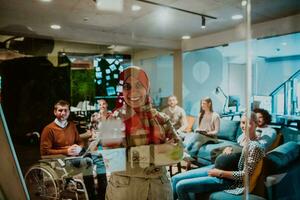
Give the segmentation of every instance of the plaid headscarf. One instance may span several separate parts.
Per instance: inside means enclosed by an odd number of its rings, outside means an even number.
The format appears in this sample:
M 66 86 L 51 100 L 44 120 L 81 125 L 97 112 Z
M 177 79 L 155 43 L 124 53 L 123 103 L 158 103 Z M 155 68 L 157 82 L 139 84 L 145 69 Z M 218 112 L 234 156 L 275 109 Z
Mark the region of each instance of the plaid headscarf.
M 116 112 L 121 116 L 125 125 L 125 131 L 128 145 L 133 146 L 152 144 L 158 144 L 165 143 L 166 137 L 165 131 L 161 124 L 165 124 L 167 119 L 153 108 L 152 107 L 151 100 L 149 96 L 150 86 L 149 80 L 145 71 L 138 67 L 133 66 L 124 70 L 120 75 L 119 82 L 122 86 L 129 77 L 133 77 L 140 81 L 141 84 L 143 85 L 147 92 L 146 100 L 144 105 L 140 107 L 136 108 L 132 108 L 124 101 L 122 92 L 118 95 Z

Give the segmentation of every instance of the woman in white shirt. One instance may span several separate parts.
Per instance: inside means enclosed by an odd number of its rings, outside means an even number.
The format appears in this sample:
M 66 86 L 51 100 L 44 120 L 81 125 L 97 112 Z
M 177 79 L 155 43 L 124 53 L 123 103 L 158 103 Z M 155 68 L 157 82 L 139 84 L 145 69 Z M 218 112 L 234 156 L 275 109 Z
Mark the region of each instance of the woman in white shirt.
M 185 149 L 189 155 L 193 157 L 197 156 L 200 147 L 205 144 L 210 143 L 216 143 L 218 142 L 217 137 L 217 135 L 220 129 L 220 118 L 219 114 L 213 111 L 213 109 L 212 100 L 208 97 L 207 97 L 201 100 L 201 102 L 200 111 L 198 119 L 198 126 L 193 135 L 188 140 L 185 144 Z M 187 155 L 184 157 L 188 157 Z
M 220 118 L 219 114 L 213 111 L 213 109 L 212 100 L 208 97 L 207 97 L 201 100 L 201 102 L 200 111 L 198 119 L 198 126 L 196 130 L 196 132 L 198 131 L 207 135 L 216 137 L 220 129 Z

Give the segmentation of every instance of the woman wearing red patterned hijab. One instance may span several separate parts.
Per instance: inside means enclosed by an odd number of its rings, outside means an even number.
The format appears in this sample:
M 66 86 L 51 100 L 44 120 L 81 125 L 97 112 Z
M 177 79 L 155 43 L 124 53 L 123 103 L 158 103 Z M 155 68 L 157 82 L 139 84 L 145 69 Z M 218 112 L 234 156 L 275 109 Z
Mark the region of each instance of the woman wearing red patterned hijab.
M 151 100 L 149 96 L 150 89 L 150 85 L 149 80 L 146 73 L 142 69 L 138 67 L 130 67 L 123 71 L 120 75 L 120 83 L 123 87 L 123 92 L 119 96 L 119 108 L 122 112 L 122 118 L 126 128 L 125 132 L 127 137 L 127 146 L 133 146 L 151 144 L 158 144 L 165 143 L 168 138 L 160 124 L 165 123 L 167 118 L 160 113 L 152 107 Z
M 134 66 L 132 66 L 123 71 L 120 75 L 119 80 L 119 84 L 124 87 L 123 88 L 123 92 L 121 92 L 118 96 L 117 108 L 122 107 L 125 102 L 125 98 L 126 99 L 126 103 L 130 106 L 136 108 L 144 105 L 145 104 L 149 104 L 150 102 L 149 94 L 150 90 L 150 83 L 147 74 L 141 68 Z M 130 99 L 130 95 L 129 97 L 128 94 L 131 90 L 131 88 L 133 89 L 139 89 L 133 91 L 135 92 L 142 93 L 138 95 L 142 97 L 141 99 Z M 137 85 L 133 85 L 132 81 L 138 82 Z M 134 88 L 131 87 L 134 86 L 136 87 Z M 126 97 L 124 94 L 125 91 Z M 138 102 L 138 104 L 135 103 Z M 130 94 L 133 95 L 135 94 Z
M 151 102 L 149 95 L 150 87 L 150 83 L 147 74 L 140 67 L 129 67 L 120 74 L 119 84 L 124 87 L 122 91 L 119 95 L 117 107 L 113 114 L 114 118 L 121 118 L 125 125 L 125 129 L 126 139 L 125 144 L 128 154 L 126 171 L 112 173 L 109 185 L 108 186 L 106 195 L 108 199 L 130 199 L 134 200 L 161 199 L 172 199 L 172 192 L 169 180 L 167 175 L 165 166 L 156 166 L 159 163 L 157 154 L 163 154 L 167 157 L 173 157 L 175 161 L 181 158 L 183 150 L 181 142 L 178 138 L 167 116 L 153 108 Z M 126 187 L 118 186 L 125 181 Z M 141 159 L 150 161 L 142 164 Z M 144 153 L 148 151 L 148 156 Z

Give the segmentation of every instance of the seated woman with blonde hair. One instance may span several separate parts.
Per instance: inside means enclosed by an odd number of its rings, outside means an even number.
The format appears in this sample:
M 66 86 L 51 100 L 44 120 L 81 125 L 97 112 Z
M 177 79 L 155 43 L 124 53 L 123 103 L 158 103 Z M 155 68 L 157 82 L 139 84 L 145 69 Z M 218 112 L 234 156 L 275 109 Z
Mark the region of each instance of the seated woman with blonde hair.
M 211 165 L 192 170 L 176 175 L 172 177 L 172 183 L 174 199 L 186 200 L 191 199 L 191 196 L 196 193 L 210 193 L 225 190 L 225 192 L 237 195 L 242 194 L 244 190 L 244 178 L 247 172 L 250 178 L 251 178 L 257 165 L 264 155 L 264 151 L 261 147 L 257 141 L 257 137 L 255 132 L 257 124 L 257 118 L 255 113 L 251 113 L 250 120 L 245 113 L 241 119 L 241 123 L 240 125 L 246 140 L 241 144 L 243 148 L 238 164 L 234 170 L 230 170 L 218 169 L 217 165 Z M 249 136 L 245 133 L 248 128 Z

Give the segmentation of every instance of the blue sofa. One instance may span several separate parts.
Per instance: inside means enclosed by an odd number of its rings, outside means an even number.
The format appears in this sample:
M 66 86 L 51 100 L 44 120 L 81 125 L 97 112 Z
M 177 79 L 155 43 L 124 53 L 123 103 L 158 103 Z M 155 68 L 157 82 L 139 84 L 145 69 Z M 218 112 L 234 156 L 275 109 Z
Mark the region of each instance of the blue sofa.
M 290 141 L 283 144 L 271 151 L 267 153 L 263 161 L 263 165 L 261 174 L 257 182 L 256 186 L 249 196 L 249 199 L 256 200 L 266 199 L 271 200 L 293 200 L 300 199 L 300 144 L 294 141 Z M 220 191 L 208 195 L 209 200 L 242 200 L 244 195 L 233 195 Z
M 300 189 L 299 191 L 300 185 L 300 143 L 295 142 L 291 141 L 280 146 L 267 154 L 264 160 L 263 174 L 266 192 L 265 195 L 268 199 L 300 199 Z M 300 134 L 300 132 L 297 133 Z
M 295 141 L 300 141 L 300 131 L 286 127 L 282 127 L 276 131 L 279 132 L 283 135 L 283 144 L 267 153 L 263 161 L 262 173 L 258 179 L 256 186 L 249 196 L 249 199 L 257 200 L 264 199 L 282 199 L 286 200 L 291 199 L 300 199 L 300 176 L 300 144 Z M 215 151 L 216 149 L 230 145 L 237 145 L 236 142 L 237 137 L 242 133 L 239 127 L 239 122 L 221 119 L 221 129 L 219 135 L 220 143 L 216 144 L 207 144 L 200 148 L 199 152 L 195 158 L 201 165 L 205 165 L 213 163 L 211 151 Z M 224 200 L 239 200 L 243 199 L 243 195 L 236 196 L 221 191 L 213 193 L 199 196 L 199 199 Z M 189 134 L 184 142 L 186 145 L 193 145 L 193 134 Z
M 240 126 L 240 122 L 221 118 L 220 126 L 220 130 L 218 134 L 218 143 L 214 144 L 208 144 L 204 145 L 199 149 L 198 153 L 194 158 L 196 162 L 194 163 L 200 166 L 210 165 L 214 163 L 214 159 L 221 151 L 223 149 L 227 146 L 238 147 L 237 139 L 242 133 Z M 281 127 L 275 126 L 276 131 L 283 136 L 283 141 L 280 141 L 280 144 L 289 142 L 290 141 L 300 141 L 300 134 L 299 130 L 295 130 L 285 126 Z M 189 132 L 184 141 L 185 148 L 193 151 L 198 147 L 195 145 L 195 138 L 197 138 L 198 133 Z M 195 126 L 192 128 L 196 128 Z
M 218 138 L 219 142 L 216 144 L 208 144 L 204 145 L 200 148 L 196 157 L 194 157 L 194 158 L 199 165 L 207 165 L 212 164 L 214 163 L 214 159 L 216 156 L 216 154 L 220 153 L 223 148 L 227 146 L 236 146 L 238 147 L 237 143 L 237 139 L 242 132 L 240 128 L 240 123 L 239 121 L 235 121 L 223 119 L 221 119 L 220 127 L 220 131 L 218 134 Z M 198 146 L 194 145 L 194 143 L 198 133 L 188 133 L 184 141 L 184 146 L 185 144 L 186 149 L 191 149 L 192 152 Z

